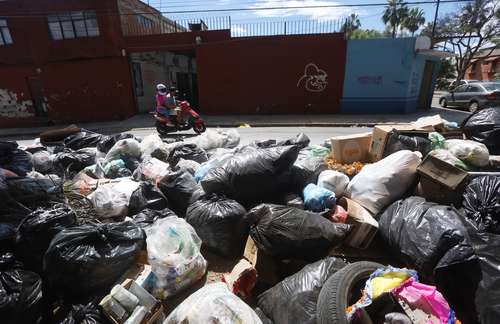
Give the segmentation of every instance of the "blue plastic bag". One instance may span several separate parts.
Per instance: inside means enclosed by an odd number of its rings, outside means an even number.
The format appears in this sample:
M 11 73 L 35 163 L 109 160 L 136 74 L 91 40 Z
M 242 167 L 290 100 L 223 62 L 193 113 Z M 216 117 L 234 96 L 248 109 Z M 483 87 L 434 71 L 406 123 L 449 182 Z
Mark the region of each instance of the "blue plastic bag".
M 336 203 L 336 199 L 335 194 L 331 191 L 327 189 L 318 186 L 314 184 L 309 184 L 304 188 L 303 192 L 305 207 L 308 210 L 316 212 L 321 212 L 326 209 L 330 209 L 334 207 Z

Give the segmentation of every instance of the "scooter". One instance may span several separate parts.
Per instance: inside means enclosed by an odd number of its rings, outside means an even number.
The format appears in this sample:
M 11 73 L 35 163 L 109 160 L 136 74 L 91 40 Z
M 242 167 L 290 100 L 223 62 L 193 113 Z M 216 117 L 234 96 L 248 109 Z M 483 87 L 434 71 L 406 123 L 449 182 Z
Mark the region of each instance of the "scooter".
M 161 135 L 166 135 L 174 132 L 188 130 L 192 128 L 197 134 L 201 134 L 206 131 L 206 127 L 204 122 L 198 113 L 191 108 L 190 104 L 186 100 L 179 103 L 180 110 L 178 113 L 182 116 L 181 120 L 184 122 L 179 123 L 179 120 L 176 115 L 170 122 L 174 125 L 172 126 L 167 125 L 169 121 L 168 117 L 166 117 L 155 112 L 152 112 L 156 121 L 155 125 L 158 133 Z

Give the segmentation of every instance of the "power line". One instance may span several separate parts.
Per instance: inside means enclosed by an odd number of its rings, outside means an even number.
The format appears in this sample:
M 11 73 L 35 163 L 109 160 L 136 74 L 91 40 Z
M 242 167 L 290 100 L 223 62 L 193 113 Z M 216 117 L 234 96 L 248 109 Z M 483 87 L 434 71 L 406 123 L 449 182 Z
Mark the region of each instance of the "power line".
M 261 11 L 280 10 L 307 9 L 314 9 L 337 8 L 368 7 L 372 7 L 387 6 L 387 3 L 360 3 L 358 4 L 343 4 L 327 5 L 305 6 L 275 7 L 267 7 L 257 8 L 253 7 L 249 8 L 232 8 L 210 9 L 191 10 L 173 11 L 157 11 L 162 14 L 181 14 L 200 13 L 223 12 Z M 22 14 L 1 14 L 2 17 L 23 18 L 35 17 L 37 16 L 44 17 L 48 14 L 54 13 L 55 15 L 61 11 L 45 11 L 43 12 L 25 12 Z M 153 14 L 150 12 L 121 13 L 110 11 L 97 11 L 95 12 L 101 15 L 113 15 L 128 16 L 126 15 Z M 436 0 L 409 2 L 405 3 L 410 6 L 412 5 L 431 4 L 437 4 Z M 469 2 L 473 0 L 440 0 L 441 4 L 446 3 L 458 3 Z

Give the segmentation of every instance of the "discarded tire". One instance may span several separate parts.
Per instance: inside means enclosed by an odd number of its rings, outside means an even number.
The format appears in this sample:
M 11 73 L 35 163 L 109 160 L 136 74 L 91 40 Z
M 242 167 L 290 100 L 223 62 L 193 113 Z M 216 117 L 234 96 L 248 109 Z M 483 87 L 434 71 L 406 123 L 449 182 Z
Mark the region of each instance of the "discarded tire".
M 361 295 L 361 291 L 357 294 L 356 289 L 362 289 L 364 282 L 375 270 L 384 266 L 381 264 L 373 262 L 362 261 L 350 264 L 334 274 L 327 280 L 320 292 L 317 305 L 317 324 L 349 324 L 345 311 L 347 307 L 355 303 Z

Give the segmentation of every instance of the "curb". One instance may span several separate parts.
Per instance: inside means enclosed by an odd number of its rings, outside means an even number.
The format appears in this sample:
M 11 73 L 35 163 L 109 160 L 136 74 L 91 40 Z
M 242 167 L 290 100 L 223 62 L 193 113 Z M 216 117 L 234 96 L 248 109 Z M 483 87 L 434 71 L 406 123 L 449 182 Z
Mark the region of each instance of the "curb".
M 391 122 L 381 122 L 377 123 L 245 123 L 253 127 L 325 127 L 374 127 L 377 125 L 392 125 L 403 124 L 405 123 Z M 122 127 L 87 127 L 88 130 L 99 133 L 104 132 L 105 134 L 120 133 L 129 131 L 146 130 L 154 130 L 156 127 L 139 127 L 133 128 L 120 126 Z M 15 133 L 0 133 L 0 138 L 23 136 L 36 136 L 40 134 L 40 132 L 35 132 L 28 128 L 26 130 L 14 132 Z M 216 128 L 220 127 L 227 128 L 238 128 L 243 122 L 241 123 L 208 123 L 207 128 Z
M 405 123 L 391 122 L 373 122 L 369 123 L 246 123 L 254 128 L 261 127 L 265 128 L 276 127 L 373 127 L 376 125 L 392 125 L 403 124 Z M 133 128 L 120 126 L 122 127 L 89 127 L 88 130 L 96 132 L 103 132 L 107 134 L 117 133 L 140 130 L 154 130 L 156 127 L 141 127 Z M 4 132 L 0 133 L 0 138 L 23 136 L 36 136 L 40 134 L 40 132 L 36 132 L 29 128 L 11 133 Z M 207 123 L 207 128 L 237 128 L 245 122 L 239 123 Z

